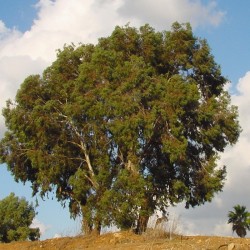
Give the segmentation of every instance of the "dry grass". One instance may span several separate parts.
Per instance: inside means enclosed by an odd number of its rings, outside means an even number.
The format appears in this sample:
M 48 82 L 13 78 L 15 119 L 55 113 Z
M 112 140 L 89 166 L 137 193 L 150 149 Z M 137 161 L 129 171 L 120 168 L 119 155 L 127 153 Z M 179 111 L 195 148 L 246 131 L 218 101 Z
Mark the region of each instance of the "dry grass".
M 57 250 L 86 250 L 84 249 L 93 250 L 99 250 L 97 249 L 106 250 L 132 250 L 161 250 L 165 249 L 174 250 L 178 249 L 181 250 L 185 249 L 189 250 L 213 250 L 217 249 L 222 250 L 226 250 L 230 245 L 235 247 L 234 250 L 240 249 L 245 250 L 250 250 L 250 239 L 246 238 L 245 239 L 229 237 L 192 236 L 186 237 L 188 236 L 172 235 L 171 241 L 167 232 L 162 231 L 158 229 L 151 229 L 140 236 L 128 231 L 123 232 L 109 233 L 99 236 L 92 236 L 68 237 L 35 242 L 18 242 L 6 244 L 0 244 L 0 250 L 36 250 L 40 249 Z

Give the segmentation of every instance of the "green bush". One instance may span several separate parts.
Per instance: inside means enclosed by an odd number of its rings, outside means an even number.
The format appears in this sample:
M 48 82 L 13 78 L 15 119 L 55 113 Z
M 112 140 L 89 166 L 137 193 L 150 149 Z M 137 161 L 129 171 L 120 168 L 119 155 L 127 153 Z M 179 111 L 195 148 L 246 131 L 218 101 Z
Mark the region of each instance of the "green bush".
M 21 241 L 29 239 L 33 241 L 38 240 L 40 236 L 40 232 L 39 228 L 29 228 L 36 214 L 33 205 L 29 203 L 23 198 L 16 197 L 14 193 L 11 193 L 10 195 L 0 201 L 0 241 L 7 243 L 13 241 Z

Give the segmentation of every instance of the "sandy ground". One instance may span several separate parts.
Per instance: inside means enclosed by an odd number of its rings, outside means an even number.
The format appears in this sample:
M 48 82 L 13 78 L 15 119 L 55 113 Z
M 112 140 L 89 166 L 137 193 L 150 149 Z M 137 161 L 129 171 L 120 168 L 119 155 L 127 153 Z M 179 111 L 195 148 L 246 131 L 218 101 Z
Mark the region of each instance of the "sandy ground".
M 216 249 L 221 250 L 235 250 L 239 249 L 246 250 L 250 250 L 250 238 L 240 239 L 242 238 L 206 236 L 174 236 L 171 240 L 165 235 L 158 235 L 154 233 L 146 233 L 140 236 L 136 235 L 131 232 L 118 232 L 116 233 L 110 233 L 99 236 L 89 236 L 67 237 L 34 242 L 17 242 L 5 244 L 0 243 L 0 250 L 36 250 L 40 249 L 57 250 L 61 249 L 64 250 L 81 250 L 85 249 L 92 250 L 102 250 L 123 249 L 132 250 L 136 249 L 147 250 L 169 249 L 170 250 L 179 249 L 184 250 L 188 249 L 199 250 L 212 250 Z

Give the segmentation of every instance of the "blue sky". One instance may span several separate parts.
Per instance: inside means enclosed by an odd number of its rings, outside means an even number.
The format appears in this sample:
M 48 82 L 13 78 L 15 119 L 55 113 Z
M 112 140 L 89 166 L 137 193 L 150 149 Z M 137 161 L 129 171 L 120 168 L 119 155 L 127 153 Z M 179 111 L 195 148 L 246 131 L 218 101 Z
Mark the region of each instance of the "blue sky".
M 238 143 L 232 148 L 228 146 L 217 165 L 227 165 L 228 175 L 223 192 L 215 196 L 213 202 L 195 209 L 185 210 L 183 204 L 171 209 L 171 214 L 181 217 L 180 230 L 185 234 L 211 234 L 231 236 L 231 229 L 227 222 L 226 214 L 237 203 L 246 205 L 250 211 L 249 191 L 250 163 L 249 153 L 250 149 L 250 116 L 249 112 L 250 100 L 250 9 L 250 1 L 219 0 L 215 1 L 203 0 L 115 0 L 57 0 L 53 1 L 47 0 L 0 0 L 0 108 L 4 107 L 6 100 L 15 96 L 17 90 L 25 77 L 31 74 L 41 73 L 55 58 L 55 51 L 66 43 L 95 43 L 98 37 L 109 35 L 116 25 L 124 25 L 129 22 L 135 27 L 147 23 L 159 30 L 168 29 L 174 21 L 185 22 L 190 22 L 196 35 L 207 39 L 217 63 L 221 65 L 223 75 L 231 81 L 231 86 L 229 90 L 232 95 L 232 102 L 239 107 L 240 121 L 243 131 Z M 69 235 L 77 233 L 80 227 L 80 222 L 71 220 L 67 208 L 63 209 L 59 203 L 51 198 L 54 196 L 50 194 L 50 198 L 43 201 L 39 198 L 38 214 L 35 223 L 40 226 L 43 231 L 43 239 L 52 237 L 56 234 Z M 19 196 L 24 196 L 29 200 L 35 202 L 28 184 L 15 183 L 13 178 L 7 171 L 5 165 L 0 166 L 0 199 L 6 196 L 11 192 L 15 192 Z M 3 117 L 0 117 L 0 137 L 2 137 L 5 130 Z
M 0 10 L 0 15 L 1 19 L 5 24 L 6 26 L 10 28 L 15 27 L 19 30 L 23 32 L 24 32 L 30 28 L 35 17 L 37 12 L 35 6 L 37 2 L 37 0 L 12 0 L 10 1 L 0 0 L 1 7 Z
M 249 47 L 250 43 L 249 24 L 250 19 L 249 14 L 249 8 L 250 4 L 248 0 L 236 1 L 230 0 L 226 1 L 222 0 L 217 1 L 218 8 L 225 12 L 225 15 L 222 22 L 215 28 L 198 28 L 196 34 L 207 39 L 217 62 L 221 65 L 222 69 L 224 75 L 230 79 L 235 85 L 239 78 L 243 76 L 249 69 L 249 60 L 250 52 Z

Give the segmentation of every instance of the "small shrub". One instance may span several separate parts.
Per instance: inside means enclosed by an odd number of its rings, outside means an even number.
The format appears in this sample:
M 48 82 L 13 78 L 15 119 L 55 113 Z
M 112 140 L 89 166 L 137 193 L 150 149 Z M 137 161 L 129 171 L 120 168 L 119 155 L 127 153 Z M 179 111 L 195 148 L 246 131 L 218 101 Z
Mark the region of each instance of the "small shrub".
M 32 241 L 40 239 L 40 232 L 39 228 L 29 228 L 36 214 L 33 205 L 28 203 L 24 198 L 17 198 L 13 192 L 9 196 L 0 201 L 0 242 L 4 242 L 7 243 L 13 241 L 19 241 L 28 239 Z

